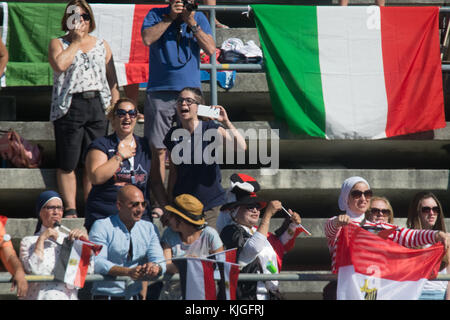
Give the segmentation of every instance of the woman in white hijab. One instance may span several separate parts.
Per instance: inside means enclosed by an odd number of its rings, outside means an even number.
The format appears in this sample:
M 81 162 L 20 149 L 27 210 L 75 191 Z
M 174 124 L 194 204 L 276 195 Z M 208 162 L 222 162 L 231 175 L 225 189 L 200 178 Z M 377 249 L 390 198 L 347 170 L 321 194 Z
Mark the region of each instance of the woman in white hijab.
M 433 244 L 438 242 L 442 242 L 447 250 L 448 246 L 447 233 L 437 230 L 411 230 L 411 232 L 406 232 L 408 229 L 385 223 L 374 223 L 365 220 L 365 213 L 369 206 L 372 195 L 372 191 L 368 182 L 363 177 L 354 176 L 345 180 L 342 185 L 338 203 L 341 210 L 346 213 L 331 218 L 326 222 L 324 228 L 329 250 L 332 258 L 332 268 L 334 272 L 335 244 L 342 227 L 351 223 L 362 227 L 366 229 L 376 230 L 395 229 L 387 238 L 409 248 L 414 248 L 423 246 L 426 244 Z

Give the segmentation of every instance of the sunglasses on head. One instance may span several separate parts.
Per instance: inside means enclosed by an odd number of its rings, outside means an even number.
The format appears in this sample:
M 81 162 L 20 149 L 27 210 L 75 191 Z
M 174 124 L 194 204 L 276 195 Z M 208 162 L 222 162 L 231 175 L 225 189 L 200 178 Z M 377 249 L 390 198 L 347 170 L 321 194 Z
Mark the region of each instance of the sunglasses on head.
M 370 212 L 373 214 L 377 214 L 381 213 L 383 215 L 388 215 L 392 212 L 388 209 L 372 208 L 371 207 Z
M 117 109 L 115 113 L 119 118 L 123 118 L 124 117 L 128 114 L 130 117 L 131 118 L 136 118 L 137 116 L 137 111 L 138 110 L 134 109 L 127 111 L 123 109 Z
M 361 197 L 363 194 L 366 199 L 368 198 L 371 198 L 373 194 L 372 190 L 367 190 L 363 192 L 363 191 L 358 190 L 354 190 L 350 193 L 353 198 L 357 199 L 361 198 Z
M 130 202 L 130 206 L 133 208 L 135 208 L 139 206 L 140 204 L 144 210 L 147 206 L 147 202 L 145 201 L 141 202 L 135 201 L 137 202 Z
M 421 208 L 421 211 L 424 213 L 430 213 L 431 211 L 431 210 L 438 214 L 440 213 L 440 208 L 437 206 L 433 207 L 425 206 Z
M 80 17 L 82 17 L 84 21 L 90 21 L 91 19 L 90 15 L 86 13 L 84 14 L 80 14 Z

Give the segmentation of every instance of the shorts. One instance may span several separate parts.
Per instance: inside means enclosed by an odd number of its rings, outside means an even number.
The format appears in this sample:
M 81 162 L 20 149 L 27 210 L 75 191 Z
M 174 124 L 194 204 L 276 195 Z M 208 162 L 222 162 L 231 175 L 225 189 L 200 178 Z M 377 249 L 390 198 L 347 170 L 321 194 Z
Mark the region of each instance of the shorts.
M 102 104 L 98 93 L 94 98 L 88 99 L 82 97 L 75 93 L 72 98 L 72 102 L 67 114 L 53 122 L 54 126 L 54 130 L 56 147 L 56 167 L 65 171 L 70 172 L 76 169 L 79 165 L 84 166 L 87 149 L 91 142 L 95 139 L 106 135 L 107 131 L 107 122 Z
M 178 91 L 156 91 L 154 92 L 147 92 L 147 98 L 144 107 L 144 115 L 145 119 L 144 126 L 144 135 L 149 141 L 150 145 L 157 149 L 167 149 L 163 142 L 166 135 L 170 129 L 177 120 L 176 109 L 176 103 L 179 93 Z

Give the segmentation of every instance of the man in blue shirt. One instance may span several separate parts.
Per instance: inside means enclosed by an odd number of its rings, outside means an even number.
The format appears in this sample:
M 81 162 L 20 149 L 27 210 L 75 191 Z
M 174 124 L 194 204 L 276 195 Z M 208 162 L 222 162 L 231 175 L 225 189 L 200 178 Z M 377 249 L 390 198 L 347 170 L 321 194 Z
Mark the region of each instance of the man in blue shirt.
M 149 221 L 141 220 L 142 215 L 145 210 L 146 204 L 143 194 L 138 188 L 132 185 L 127 185 L 119 190 L 117 197 L 117 206 L 120 212 L 105 219 L 97 220 L 93 225 L 89 234 L 89 239 L 93 242 L 103 246 L 101 251 L 95 258 L 95 273 L 111 276 L 128 276 L 133 280 L 129 282 L 119 281 L 95 282 L 92 289 L 93 300 L 113 300 L 118 299 L 123 300 L 140 299 L 139 294 L 142 289 L 142 281 L 159 275 L 165 272 L 165 262 L 157 228 Z
M 209 55 L 215 56 L 215 44 L 208 21 L 203 13 L 185 8 L 182 0 L 170 0 L 169 6 L 150 10 L 143 22 L 141 33 L 144 44 L 150 47 L 149 60 L 149 78 L 147 86 L 147 97 L 144 109 L 145 118 L 144 129 L 144 134 L 149 140 L 152 151 L 152 162 L 151 176 L 153 180 L 158 179 L 165 180 L 165 167 L 166 147 L 163 142 L 165 137 L 176 117 L 176 100 L 180 91 L 186 87 L 201 88 L 200 73 L 200 48 Z

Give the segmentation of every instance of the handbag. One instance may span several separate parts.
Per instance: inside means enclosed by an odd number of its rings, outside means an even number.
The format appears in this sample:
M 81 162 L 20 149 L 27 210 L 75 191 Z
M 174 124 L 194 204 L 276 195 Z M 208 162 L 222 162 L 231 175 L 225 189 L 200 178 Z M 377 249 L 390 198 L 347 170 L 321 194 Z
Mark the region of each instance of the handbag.
M 12 129 L 6 131 L 4 130 L 0 130 L 3 134 L 0 138 L 0 155 L 3 159 L 8 160 L 13 167 L 20 168 L 36 168 L 40 167 L 42 163 L 42 158 L 43 148 L 40 144 L 36 145 L 31 143 L 22 137 L 15 131 Z

